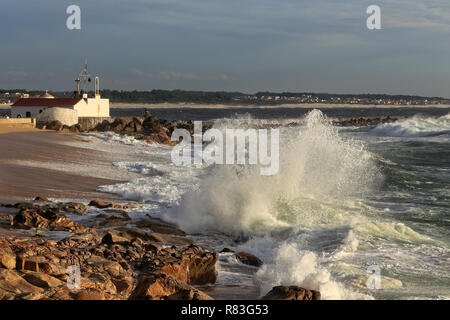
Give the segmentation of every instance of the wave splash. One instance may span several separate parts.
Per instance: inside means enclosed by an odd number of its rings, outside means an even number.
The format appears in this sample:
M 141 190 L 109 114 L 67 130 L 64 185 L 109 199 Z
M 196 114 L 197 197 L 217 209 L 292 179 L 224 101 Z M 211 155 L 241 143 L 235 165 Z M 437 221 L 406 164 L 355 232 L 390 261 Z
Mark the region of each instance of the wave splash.
M 220 165 L 209 168 L 210 172 L 200 183 L 198 190 L 190 192 L 183 196 L 178 206 L 169 212 L 169 218 L 189 233 L 207 230 L 219 231 L 232 235 L 250 235 L 269 231 L 281 227 L 310 226 L 333 223 L 341 218 L 332 212 L 324 213 L 328 210 L 323 206 L 330 207 L 325 203 L 336 203 L 336 201 L 347 201 L 349 197 L 360 196 L 371 190 L 375 182 L 379 177 L 379 173 L 372 160 L 371 154 L 366 151 L 362 143 L 341 138 L 337 130 L 319 110 L 313 110 L 306 116 L 304 128 L 289 128 L 280 135 L 280 170 L 276 176 L 260 176 L 258 166 L 228 166 Z

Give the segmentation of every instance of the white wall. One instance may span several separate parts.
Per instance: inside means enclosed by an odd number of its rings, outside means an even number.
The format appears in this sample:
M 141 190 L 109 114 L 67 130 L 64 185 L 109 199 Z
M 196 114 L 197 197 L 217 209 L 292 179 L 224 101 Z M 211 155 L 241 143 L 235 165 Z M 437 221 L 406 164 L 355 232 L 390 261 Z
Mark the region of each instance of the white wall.
M 84 99 L 75 105 L 75 108 L 78 112 L 79 117 L 110 117 L 109 108 L 109 99 L 93 98 L 88 98 L 86 104 Z
M 53 107 L 44 111 L 36 117 L 37 122 L 41 122 L 46 123 L 56 120 L 60 121 L 64 125 L 71 126 L 78 123 L 78 115 L 77 111 L 71 108 Z
M 35 118 L 42 112 L 48 108 L 46 107 L 37 107 L 23 106 L 19 107 L 15 106 L 17 107 L 11 107 L 11 117 L 14 118 L 18 118 L 20 114 L 21 119 L 22 118 Z M 31 115 L 27 116 L 27 112 L 31 113 L 29 114 Z

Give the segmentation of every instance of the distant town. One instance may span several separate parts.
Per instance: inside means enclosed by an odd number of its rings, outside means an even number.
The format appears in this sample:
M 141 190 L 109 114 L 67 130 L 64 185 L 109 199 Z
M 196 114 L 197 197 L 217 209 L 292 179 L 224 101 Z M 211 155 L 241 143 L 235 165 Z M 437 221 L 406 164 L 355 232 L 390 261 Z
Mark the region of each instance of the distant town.
M 253 94 L 249 94 L 238 92 L 225 92 L 170 90 L 132 91 L 106 90 L 102 90 L 101 93 L 104 98 L 109 98 L 111 102 L 132 103 L 186 103 L 209 104 L 248 105 L 270 105 L 293 104 L 328 104 L 332 105 L 339 104 L 352 105 L 350 104 L 369 105 L 446 105 L 450 104 L 450 99 L 439 97 L 431 97 L 396 95 L 374 94 L 332 94 L 326 93 L 260 92 Z M 0 104 L 11 104 L 21 98 L 30 98 L 42 95 L 45 91 L 10 90 L 0 89 Z M 61 92 L 48 91 L 56 97 L 71 97 L 74 93 L 69 91 Z

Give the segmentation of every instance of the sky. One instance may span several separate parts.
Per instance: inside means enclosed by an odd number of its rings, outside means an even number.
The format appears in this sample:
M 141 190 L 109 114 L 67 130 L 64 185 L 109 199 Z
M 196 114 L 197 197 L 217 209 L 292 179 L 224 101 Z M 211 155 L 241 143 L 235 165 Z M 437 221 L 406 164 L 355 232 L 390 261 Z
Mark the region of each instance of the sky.
M 255 92 L 268 90 L 273 91 L 347 93 L 379 93 L 450 97 L 450 1 L 446 0 L 174 0 L 39 0 L 0 0 L 0 27 L 2 38 L 0 45 L 0 88 L 12 88 L 60 90 L 74 90 L 74 80 L 80 72 L 86 57 L 91 75 L 99 75 L 101 88 L 125 90 L 180 89 L 190 90 Z M 378 5 L 381 10 L 381 30 L 369 30 L 366 25 L 367 9 L 371 5 Z M 70 15 L 65 12 L 69 5 L 78 5 L 81 10 L 81 30 L 69 30 L 65 24 Z

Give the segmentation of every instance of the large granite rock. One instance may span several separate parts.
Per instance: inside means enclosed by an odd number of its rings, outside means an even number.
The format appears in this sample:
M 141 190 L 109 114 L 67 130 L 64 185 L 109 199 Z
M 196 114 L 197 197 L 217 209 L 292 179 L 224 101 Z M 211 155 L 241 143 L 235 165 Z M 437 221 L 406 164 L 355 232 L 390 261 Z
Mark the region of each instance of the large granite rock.
M 320 300 L 320 292 L 312 290 L 305 289 L 297 286 L 276 286 L 261 299 L 266 300 Z

